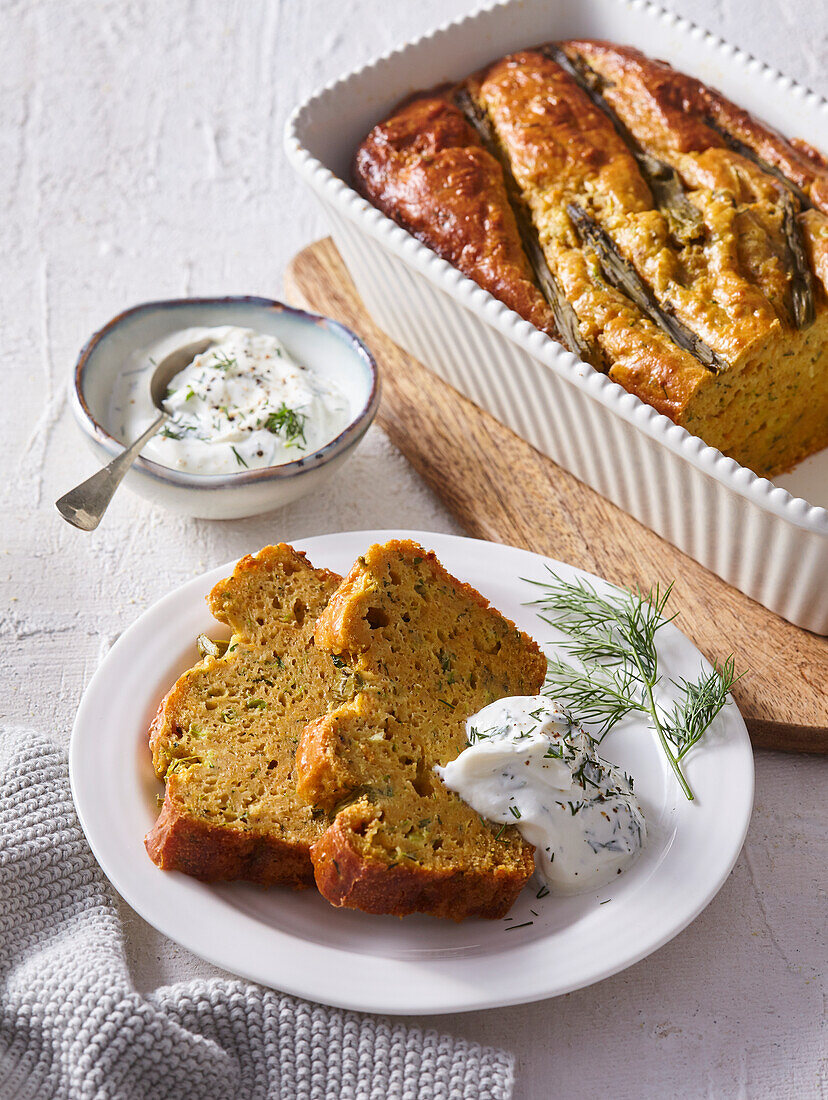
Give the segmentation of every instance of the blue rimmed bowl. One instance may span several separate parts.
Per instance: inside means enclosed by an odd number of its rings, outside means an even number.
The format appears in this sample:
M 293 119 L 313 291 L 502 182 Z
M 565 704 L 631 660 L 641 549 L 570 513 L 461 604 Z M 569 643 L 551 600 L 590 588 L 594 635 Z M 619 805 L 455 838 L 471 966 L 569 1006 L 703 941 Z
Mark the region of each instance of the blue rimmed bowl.
M 269 299 L 250 297 L 168 300 L 137 305 L 114 318 L 92 337 L 82 351 L 76 364 L 73 410 L 96 456 L 104 465 L 123 449 L 126 440 L 121 439 L 112 405 L 113 385 L 133 352 L 186 328 L 230 325 L 246 327 L 277 337 L 297 361 L 313 368 L 324 379 L 334 383 L 350 402 L 350 421 L 343 431 L 319 450 L 283 465 L 218 475 L 195 474 L 172 469 L 140 456 L 126 477 L 125 484 L 144 497 L 186 515 L 213 519 L 232 519 L 263 513 L 283 506 L 316 489 L 334 476 L 353 452 L 375 416 L 379 401 L 379 376 L 372 355 L 356 335 L 340 323 Z

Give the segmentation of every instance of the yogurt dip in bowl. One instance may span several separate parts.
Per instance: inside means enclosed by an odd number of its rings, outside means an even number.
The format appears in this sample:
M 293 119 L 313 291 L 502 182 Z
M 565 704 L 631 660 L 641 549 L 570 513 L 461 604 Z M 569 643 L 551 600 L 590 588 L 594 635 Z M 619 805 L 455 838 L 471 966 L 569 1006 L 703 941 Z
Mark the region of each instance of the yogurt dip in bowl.
M 144 448 L 125 482 L 141 495 L 185 514 L 207 518 L 237 518 L 276 509 L 319 487 L 337 472 L 367 430 L 379 405 L 377 368 L 366 346 L 342 324 L 268 299 L 240 298 L 171 300 L 140 305 L 116 317 L 93 336 L 80 355 L 75 372 L 74 412 L 96 455 L 105 464 L 159 415 L 148 393 L 154 365 L 182 346 L 203 342 L 205 348 L 171 382 L 163 405 L 171 419 Z

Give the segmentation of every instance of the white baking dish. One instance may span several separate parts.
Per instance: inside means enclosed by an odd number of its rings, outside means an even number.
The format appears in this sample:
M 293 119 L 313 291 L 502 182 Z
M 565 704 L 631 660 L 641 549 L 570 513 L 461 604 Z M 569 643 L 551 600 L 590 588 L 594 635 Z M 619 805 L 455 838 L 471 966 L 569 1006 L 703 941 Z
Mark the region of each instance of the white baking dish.
M 353 153 L 369 128 L 409 92 L 461 76 L 500 54 L 545 40 L 589 36 L 632 44 L 716 86 L 741 105 L 788 133 L 794 119 L 797 136 L 828 149 L 828 102 L 690 22 L 640 0 L 508 0 L 442 28 L 327 86 L 295 111 L 286 128 L 286 151 L 291 163 L 321 201 L 331 221 L 333 237 L 372 316 L 395 341 L 562 466 L 743 592 L 796 624 L 819 633 L 828 634 L 828 450 L 810 459 L 794 472 L 772 484 L 694 437 L 550 340 L 359 197 L 348 184 Z

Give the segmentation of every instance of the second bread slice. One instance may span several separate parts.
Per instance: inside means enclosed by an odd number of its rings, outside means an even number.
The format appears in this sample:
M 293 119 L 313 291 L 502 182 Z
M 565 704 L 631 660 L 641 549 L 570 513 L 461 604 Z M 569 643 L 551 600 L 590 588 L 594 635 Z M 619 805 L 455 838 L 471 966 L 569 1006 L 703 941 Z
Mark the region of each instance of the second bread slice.
M 535 643 L 486 602 L 478 592 L 449 575 L 432 554 L 409 540 L 370 547 L 335 593 L 314 627 L 316 649 L 324 652 L 341 677 L 342 704 L 304 729 L 297 756 L 298 793 L 332 815 L 332 823 L 310 851 L 319 892 L 336 905 L 395 915 L 423 912 L 459 920 L 472 915 L 495 918 L 505 915 L 533 869 L 533 850 L 513 828 L 486 822 L 446 787 L 432 770 L 457 756 L 466 745 L 465 719 L 491 701 L 509 695 L 533 695 L 541 689 L 547 662 Z

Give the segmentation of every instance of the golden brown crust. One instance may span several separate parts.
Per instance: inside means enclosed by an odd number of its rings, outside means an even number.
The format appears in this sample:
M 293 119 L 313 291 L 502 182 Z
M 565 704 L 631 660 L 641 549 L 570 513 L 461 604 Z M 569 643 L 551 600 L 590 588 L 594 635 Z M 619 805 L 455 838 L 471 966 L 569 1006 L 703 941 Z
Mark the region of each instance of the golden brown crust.
M 255 554 L 246 555 L 237 562 L 230 577 L 222 579 L 213 588 L 207 598 L 211 613 L 219 621 L 229 626 L 235 631 L 248 630 L 251 625 L 248 618 L 239 616 L 233 602 L 243 595 L 247 579 L 254 579 L 268 561 L 291 563 L 294 569 L 312 569 L 319 583 L 332 589 L 341 581 L 339 575 L 327 569 L 314 567 L 308 562 L 307 554 L 285 543 L 280 543 L 273 546 L 265 547 Z
M 602 96 L 624 125 L 621 134 L 591 94 L 543 47 L 519 51 L 490 64 L 463 82 L 480 112 L 484 114 L 533 223 L 548 266 L 575 313 L 589 362 L 601 365 L 613 380 L 708 443 L 764 476 L 772 476 L 824 446 L 828 431 L 828 248 L 828 167 L 822 156 L 801 142 L 787 140 L 715 91 L 632 48 L 599 41 L 575 40 L 558 44 L 571 58 L 594 68 Z M 472 239 L 472 251 L 481 249 L 479 225 L 472 232 L 462 219 L 446 223 L 451 239 L 434 242 L 444 202 L 451 202 L 450 183 L 433 156 L 429 124 L 423 124 L 423 158 L 429 163 L 416 194 L 417 236 L 451 259 Z M 641 308 L 639 296 L 610 275 L 593 242 L 570 219 L 573 202 L 585 216 L 634 269 L 658 309 Z M 676 192 L 654 181 L 644 153 L 672 167 L 685 215 L 692 211 L 693 233 L 678 232 Z M 405 111 L 406 143 L 417 147 L 419 118 L 409 105 L 383 124 L 392 131 Z M 801 190 L 813 208 L 792 216 L 790 192 L 773 168 Z M 393 217 L 405 199 L 392 185 L 377 204 Z M 684 338 L 666 331 L 657 311 L 684 326 Z M 501 298 L 507 293 L 480 270 L 476 279 Z M 415 102 L 435 102 L 434 94 Z
M 648 121 L 655 141 L 667 135 L 676 149 L 682 152 L 703 152 L 712 148 L 728 149 L 725 139 L 709 127 L 712 122 L 748 146 L 766 162 L 780 169 L 785 176 L 806 192 L 814 205 L 828 214 L 828 167 L 820 154 L 801 140 L 789 140 L 714 89 L 658 60 L 648 58 L 637 49 L 604 41 L 575 39 L 561 44 L 566 50 L 579 53 L 595 68 L 625 90 L 625 94 L 636 99 L 636 109 L 646 133 Z M 614 99 L 610 88 L 607 99 Z
M 708 373 L 695 358 L 678 347 L 635 307 L 628 297 L 602 279 L 596 265 L 571 228 L 565 205 L 574 200 L 587 207 L 614 239 L 645 280 L 676 287 L 685 277 L 662 214 L 655 210 L 652 195 L 629 148 L 605 114 L 554 61 L 535 50 L 523 50 L 493 63 L 470 81 L 491 120 L 530 208 L 548 261 L 578 315 L 583 333 L 604 352 L 611 377 L 676 421 L 688 402 L 708 378 Z M 741 307 L 750 325 L 755 324 L 751 301 Z
M 372 632 L 369 623 L 354 614 L 354 600 L 360 596 L 360 588 L 365 574 L 366 556 L 356 562 L 337 589 L 316 621 L 314 635 L 317 646 L 338 653 L 343 635 L 347 634 L 350 652 L 364 651 L 372 642 Z M 491 608 L 490 601 L 472 586 L 452 576 L 444 567 L 434 551 L 428 551 L 413 540 L 393 540 L 370 548 L 368 553 L 377 552 L 390 556 L 415 557 L 440 580 L 451 586 L 458 597 L 466 599 L 484 611 Z M 524 636 L 525 642 L 539 659 L 545 661 L 535 640 Z M 515 624 L 496 611 L 512 630 L 516 630 Z
M 161 869 L 179 871 L 203 881 L 243 880 L 266 886 L 281 885 L 299 889 L 312 886 L 314 881 L 309 845 L 296 842 L 285 843 L 271 835 L 237 831 L 214 825 L 187 812 L 186 808 L 175 802 L 166 794 L 160 815 L 145 839 L 145 847 L 150 857 Z
M 341 779 L 338 773 L 335 741 L 329 715 L 324 715 L 305 727 L 300 738 L 296 758 L 297 793 L 311 804 L 327 809 L 333 808 L 343 795 Z
M 536 50 L 522 50 L 496 61 L 470 79 L 479 99 L 484 102 L 524 192 L 550 186 L 576 192 L 588 179 L 594 185 L 599 201 L 611 202 L 617 198 L 626 209 L 644 211 L 652 208 L 652 198 L 630 151 L 607 118 L 570 76 L 551 60 Z
M 798 217 L 812 270 L 821 283 L 824 290 L 828 293 L 828 225 L 824 216 L 814 210 L 807 210 Z
M 352 845 L 353 834 L 344 815 L 340 815 L 312 849 L 315 880 L 320 892 L 332 905 L 357 909 L 371 913 L 401 916 L 421 912 L 458 921 L 471 917 L 498 919 L 506 915 L 533 871 L 532 849 L 527 844 L 523 853 L 523 866 L 519 869 L 499 868 L 476 872 L 470 869 L 429 869 L 399 865 L 390 869 L 386 863 L 365 859 Z
M 354 177 L 358 190 L 388 216 L 531 323 L 554 338 L 559 339 L 551 309 L 536 286 L 506 194 L 501 167 L 482 146 L 478 137 L 445 92 L 415 98 L 397 109 L 387 121 L 375 127 L 359 147 L 354 164 Z

